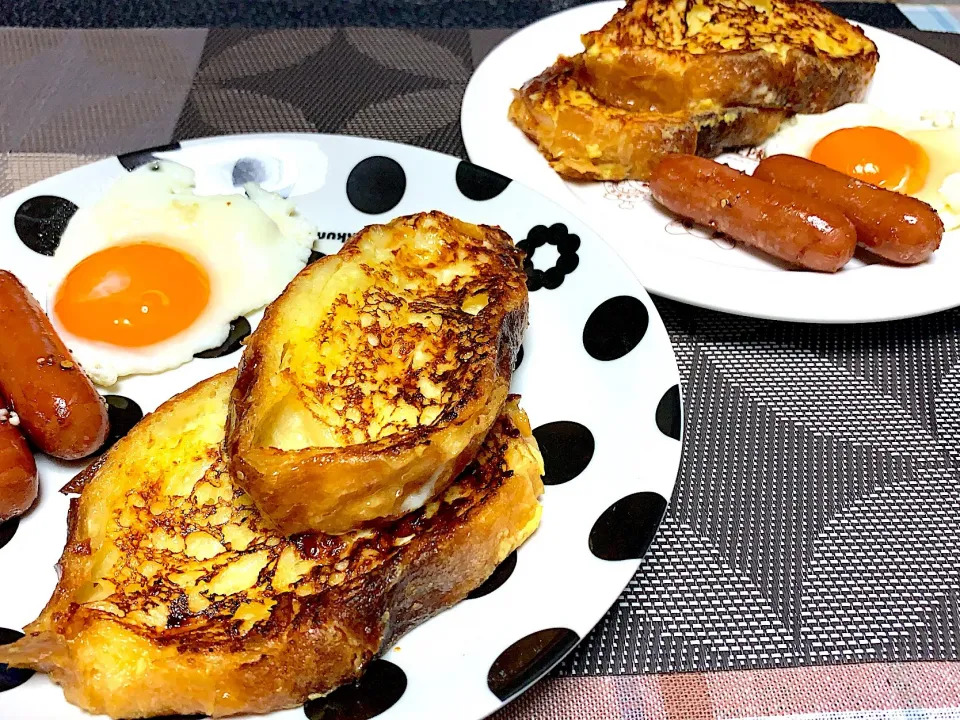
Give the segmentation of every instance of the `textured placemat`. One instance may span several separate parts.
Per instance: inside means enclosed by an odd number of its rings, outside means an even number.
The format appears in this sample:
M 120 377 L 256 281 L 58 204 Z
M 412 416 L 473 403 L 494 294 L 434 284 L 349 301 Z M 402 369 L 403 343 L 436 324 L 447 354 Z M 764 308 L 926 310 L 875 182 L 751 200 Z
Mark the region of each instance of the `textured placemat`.
M 738 318 L 658 299 L 684 377 L 686 451 L 674 500 L 661 532 L 641 570 L 617 604 L 561 670 L 561 674 L 625 674 L 652 671 L 770 667 L 862 661 L 954 659 L 958 657 L 960 558 L 960 331 L 957 312 L 883 325 L 847 327 L 803 326 Z M 463 155 L 458 119 L 460 100 L 472 68 L 507 31 L 320 28 L 295 31 L 248 30 L 108 32 L 0 31 L 1 77 L 12 90 L 0 111 L 0 148 L 17 152 L 0 163 L 0 191 L 7 191 L 46 170 L 81 161 L 70 153 L 113 153 L 190 137 L 235 132 L 292 130 L 348 133 L 396 140 Z M 902 31 L 948 54 L 960 55 L 956 36 Z M 152 112 L 156 92 L 168 93 L 161 109 Z

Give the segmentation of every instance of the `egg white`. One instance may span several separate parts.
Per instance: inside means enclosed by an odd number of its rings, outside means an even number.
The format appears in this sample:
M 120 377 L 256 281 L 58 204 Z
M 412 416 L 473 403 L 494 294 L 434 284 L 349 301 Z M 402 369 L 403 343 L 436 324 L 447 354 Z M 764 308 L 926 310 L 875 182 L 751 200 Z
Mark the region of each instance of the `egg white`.
M 54 258 L 47 305 L 52 322 L 80 364 L 96 384 L 108 387 L 124 376 L 168 370 L 190 361 L 195 353 L 218 346 L 227 338 L 231 321 L 271 302 L 306 264 L 317 233 L 316 227 L 297 211 L 293 203 L 251 184 L 244 188 L 246 195 L 195 195 L 193 170 L 168 160 L 141 167 L 116 181 L 96 204 L 79 209 L 67 225 Z M 175 248 L 193 257 L 206 271 L 210 280 L 210 300 L 192 326 L 166 340 L 139 348 L 125 348 L 77 337 L 64 329 L 52 309 L 57 290 L 70 270 L 83 259 L 108 247 L 146 241 Z
M 896 116 L 871 105 L 851 103 L 822 114 L 812 115 L 798 115 L 783 124 L 780 130 L 761 146 L 764 155 L 787 154 L 808 157 L 818 141 L 836 130 L 860 126 L 882 127 L 893 131 L 919 144 L 926 152 L 930 162 L 926 183 L 913 196 L 929 204 L 938 212 L 947 231 L 960 226 L 960 128 L 955 128 L 955 113 L 948 111 L 928 110 L 915 117 Z

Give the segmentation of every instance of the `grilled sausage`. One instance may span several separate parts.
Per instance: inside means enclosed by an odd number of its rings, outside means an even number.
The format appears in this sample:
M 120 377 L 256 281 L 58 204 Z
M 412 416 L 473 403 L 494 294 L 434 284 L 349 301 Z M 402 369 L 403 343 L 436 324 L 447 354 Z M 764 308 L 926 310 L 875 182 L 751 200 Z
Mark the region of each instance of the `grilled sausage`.
M 857 236 L 854 227 L 840 210 L 827 203 L 789 189 L 772 185 L 710 160 L 689 155 L 670 155 L 655 167 L 650 182 L 650 188 L 655 199 L 673 212 L 721 231 L 737 240 L 789 262 L 811 270 L 836 272 L 849 261 L 856 247 Z
M 856 229 L 859 245 L 881 257 L 900 264 L 916 264 L 924 261 L 938 248 L 944 231 L 944 226 L 937 212 L 927 204 L 917 199 L 875 186 L 804 158 L 787 155 L 775 155 L 762 160 L 753 174 L 754 178 L 795 190 L 831 203 L 840 209 L 851 221 Z
M 109 427 L 105 403 L 90 381 L 75 362 L 36 301 L 14 275 L 0 269 L 0 390 L 20 418 L 20 427 L 38 449 L 57 458 L 76 459 L 87 456 L 99 448 L 105 440 Z
M 21 514 L 29 508 L 37 497 L 38 489 L 37 468 L 31 451 L 22 435 L 16 426 L 17 416 L 9 414 L 4 408 L 0 413 L 0 523 Z

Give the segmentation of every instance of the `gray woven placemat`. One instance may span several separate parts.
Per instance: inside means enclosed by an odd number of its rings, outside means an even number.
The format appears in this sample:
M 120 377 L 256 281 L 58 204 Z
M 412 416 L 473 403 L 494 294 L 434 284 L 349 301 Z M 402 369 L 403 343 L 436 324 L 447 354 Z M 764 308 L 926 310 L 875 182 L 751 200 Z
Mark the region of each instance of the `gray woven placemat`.
M 559 672 L 571 674 L 613 674 L 655 671 L 791 666 L 797 664 L 957 658 L 960 617 L 957 599 L 960 550 L 960 332 L 957 311 L 915 320 L 867 326 L 804 326 L 739 318 L 657 299 L 672 339 L 683 379 L 686 419 L 685 452 L 676 493 L 659 537 L 627 591 Z M 41 153 L 113 153 L 195 136 L 254 131 L 323 131 L 379 137 L 464 155 L 458 120 L 460 101 L 471 70 L 505 31 L 365 29 L 153 31 L 132 35 L 0 31 L 0 45 L 16 88 L 0 114 L 0 149 Z M 44 167 L 44 154 L 12 156 L 0 163 L 0 183 L 12 184 Z M 944 51 L 960 53 L 955 35 L 915 34 Z

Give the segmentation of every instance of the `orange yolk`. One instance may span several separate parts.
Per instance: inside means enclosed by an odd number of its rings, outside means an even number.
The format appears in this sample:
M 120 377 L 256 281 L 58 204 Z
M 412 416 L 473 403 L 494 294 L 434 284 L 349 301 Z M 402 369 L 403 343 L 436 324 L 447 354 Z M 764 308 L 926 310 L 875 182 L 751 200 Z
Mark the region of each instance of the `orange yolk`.
M 208 303 L 210 295 L 210 282 L 206 271 L 194 258 L 170 247 L 146 241 L 110 247 L 88 256 L 70 270 L 57 292 L 54 302 L 54 312 L 66 330 L 79 337 L 125 347 L 143 347 L 171 338 L 190 326 L 200 315 Z
M 836 130 L 818 141 L 811 151 L 809 159 L 866 182 L 891 190 L 909 194 L 917 193 L 924 185 L 929 167 L 929 160 L 924 150 L 916 143 L 886 128 L 861 126 Z

